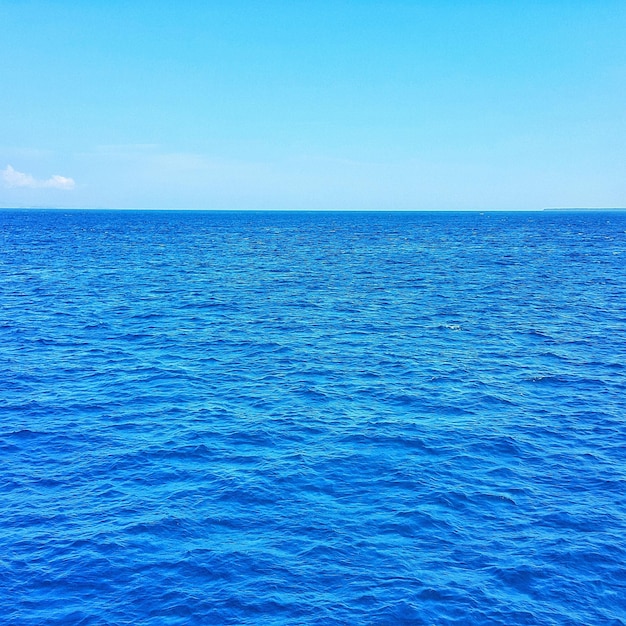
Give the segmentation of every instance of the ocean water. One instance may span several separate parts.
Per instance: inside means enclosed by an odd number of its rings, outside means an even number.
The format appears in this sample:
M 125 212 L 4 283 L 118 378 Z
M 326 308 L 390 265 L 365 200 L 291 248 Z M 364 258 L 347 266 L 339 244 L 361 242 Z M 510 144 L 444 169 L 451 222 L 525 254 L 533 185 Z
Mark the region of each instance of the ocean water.
M 0 223 L 0 624 L 601 624 L 626 625 L 626 212 L 476 213 L 336 213 L 75 211 L 1 210 Z

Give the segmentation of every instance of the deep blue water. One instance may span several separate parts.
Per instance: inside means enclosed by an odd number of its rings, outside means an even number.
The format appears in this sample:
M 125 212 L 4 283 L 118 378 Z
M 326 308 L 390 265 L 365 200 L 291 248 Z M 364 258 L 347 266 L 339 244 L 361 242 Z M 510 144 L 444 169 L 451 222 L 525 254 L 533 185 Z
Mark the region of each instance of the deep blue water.
M 0 216 L 0 618 L 2 624 L 626 624 L 626 213 L 249 213 L 2 210 Z

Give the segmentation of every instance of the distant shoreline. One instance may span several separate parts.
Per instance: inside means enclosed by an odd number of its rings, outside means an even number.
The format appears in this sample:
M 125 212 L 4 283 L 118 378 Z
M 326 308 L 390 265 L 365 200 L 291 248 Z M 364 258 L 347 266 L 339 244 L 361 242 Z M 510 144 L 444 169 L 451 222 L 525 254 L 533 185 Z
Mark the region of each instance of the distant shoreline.
M 622 208 L 617 207 L 611 208 L 593 208 L 575 207 L 570 208 L 544 208 L 543 211 L 575 211 L 582 212 L 597 211 L 601 212 L 618 211 L 626 211 L 626 208 L 622 207 Z

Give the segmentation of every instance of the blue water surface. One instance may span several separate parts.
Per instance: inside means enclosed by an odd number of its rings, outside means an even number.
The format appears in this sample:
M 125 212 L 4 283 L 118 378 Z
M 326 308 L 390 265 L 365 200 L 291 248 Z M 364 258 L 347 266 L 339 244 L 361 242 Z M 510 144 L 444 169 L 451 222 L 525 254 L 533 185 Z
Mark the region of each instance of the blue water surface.
M 4 624 L 610 624 L 626 624 L 626 212 L 470 213 L 307 213 L 1 210 L 0 229 L 0 622 Z

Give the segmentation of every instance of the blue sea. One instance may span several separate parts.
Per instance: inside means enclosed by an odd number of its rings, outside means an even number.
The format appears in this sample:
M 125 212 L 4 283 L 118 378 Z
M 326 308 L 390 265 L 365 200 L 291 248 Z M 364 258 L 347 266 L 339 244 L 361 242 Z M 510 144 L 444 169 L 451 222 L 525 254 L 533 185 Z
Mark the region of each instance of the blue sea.
M 335 624 L 457 624 L 626 625 L 626 212 L 522 212 L 410 213 L 1 210 L 0 219 L 0 623 L 21 625 L 214 624 L 312 625 Z

